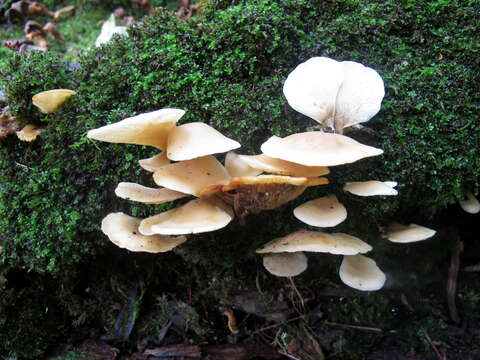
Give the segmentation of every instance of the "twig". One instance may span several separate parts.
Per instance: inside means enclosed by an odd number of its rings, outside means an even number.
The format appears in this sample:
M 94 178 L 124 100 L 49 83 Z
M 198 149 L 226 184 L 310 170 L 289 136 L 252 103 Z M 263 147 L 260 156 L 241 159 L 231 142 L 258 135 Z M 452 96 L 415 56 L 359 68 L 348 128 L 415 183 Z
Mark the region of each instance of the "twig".
M 460 320 L 456 306 L 455 302 L 455 298 L 457 285 L 457 279 L 460 263 L 460 255 L 463 250 L 463 241 L 457 240 L 452 250 L 452 254 L 450 266 L 448 276 L 447 285 L 446 289 L 447 293 L 448 306 L 451 318 L 454 322 L 458 323 Z
M 463 268 L 463 271 L 470 272 L 476 272 L 480 271 L 480 262 L 479 264 L 468 266 Z
M 279 323 L 278 323 L 265 327 L 259 329 L 249 333 L 248 335 L 251 335 L 266 331 L 288 323 L 296 321 L 304 318 L 304 316 L 298 316 Z
M 325 321 L 322 323 L 329 326 L 335 326 L 353 329 L 367 331 L 379 332 L 383 332 L 384 331 L 380 328 L 368 327 L 352 325 L 342 324 L 337 323 L 333 322 Z
M 296 286 L 292 277 L 288 277 L 290 283 L 293 290 L 300 302 L 301 306 L 300 310 L 299 312 L 297 308 L 298 313 L 304 314 L 305 312 L 305 307 L 304 300 L 300 292 Z M 292 301 L 294 304 L 293 298 Z
M 446 357 L 441 354 L 436 346 L 432 341 L 428 334 L 424 328 L 421 328 L 425 336 L 425 337 L 429 343 L 431 345 L 439 360 L 446 360 Z

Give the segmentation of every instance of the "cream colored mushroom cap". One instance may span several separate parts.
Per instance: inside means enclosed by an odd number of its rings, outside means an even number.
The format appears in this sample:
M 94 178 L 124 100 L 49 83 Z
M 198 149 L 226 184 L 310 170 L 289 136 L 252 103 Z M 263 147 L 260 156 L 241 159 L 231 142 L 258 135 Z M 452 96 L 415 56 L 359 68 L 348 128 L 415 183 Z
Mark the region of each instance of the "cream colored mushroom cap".
M 261 248 L 256 250 L 257 253 L 267 253 L 290 252 L 304 251 L 317 252 L 324 252 L 334 254 L 351 255 L 355 255 L 359 253 L 365 253 L 371 250 L 372 247 L 358 238 L 347 234 L 341 233 L 328 234 L 326 233 L 303 230 L 299 230 L 284 237 L 274 239 L 266 244 Z
M 159 110 L 142 114 L 122 120 L 118 122 L 95 129 L 91 130 L 87 133 L 87 137 L 101 141 L 113 143 L 122 143 L 153 146 L 162 149 L 166 149 L 168 134 L 174 128 L 177 121 L 185 114 L 185 110 L 170 108 L 166 108 Z
M 159 168 L 166 165 L 170 164 L 170 161 L 166 156 L 165 152 L 162 152 L 150 158 L 139 160 L 139 165 L 144 169 L 150 172 L 154 172 Z
M 397 223 L 392 223 L 387 229 L 384 236 L 388 238 L 388 240 L 398 243 L 407 243 L 425 240 L 435 235 L 436 231 L 432 229 L 422 226 L 416 224 L 404 225 Z
M 335 128 L 338 128 L 337 124 L 341 124 L 341 128 L 343 128 L 356 124 L 365 122 L 377 114 L 381 107 L 381 103 L 385 93 L 383 80 L 376 71 L 359 63 L 351 61 L 344 61 L 340 63 L 344 73 L 344 79 L 340 87 L 335 104 Z
M 140 234 L 138 229 L 141 219 L 129 216 L 123 213 L 119 212 L 109 214 L 102 220 L 101 229 L 104 234 L 108 236 L 113 243 L 121 248 L 124 248 L 130 251 L 139 252 L 157 253 L 170 251 L 175 247 L 186 241 L 186 236 L 181 236 L 175 237 L 158 235 L 148 236 Z
M 209 155 L 204 157 L 173 163 L 160 168 L 155 171 L 153 177 L 156 184 L 177 191 L 198 196 L 202 189 L 214 185 L 227 185 L 230 181 L 230 176 L 221 163 L 212 156 Z
M 362 144 L 346 136 L 338 134 L 316 131 L 295 134 L 282 138 L 274 136 L 261 145 L 262 152 L 268 156 L 281 159 L 308 166 L 332 166 L 351 163 L 366 157 L 375 156 L 382 154 L 383 150 Z
M 40 133 L 42 131 L 36 127 L 37 126 L 30 124 L 26 124 L 21 130 L 16 132 L 18 139 L 22 141 L 31 142 L 35 140 Z
M 144 203 L 149 204 L 160 204 L 178 199 L 185 197 L 190 195 L 183 193 L 165 188 L 151 188 L 147 187 L 134 183 L 124 182 L 120 182 L 115 190 L 115 194 L 119 197 L 125 199 Z
M 347 217 L 347 210 L 338 200 L 334 194 L 309 201 L 295 208 L 293 212 L 295 217 L 308 225 L 320 227 L 332 227 L 337 225 L 344 221 Z
M 343 260 L 340 267 L 339 274 L 340 278 L 344 284 L 358 290 L 365 291 L 375 291 L 381 289 L 384 285 L 386 279 L 385 275 L 376 264 L 374 260 L 362 255 L 354 255 L 352 256 L 344 256 Z
M 276 158 L 273 158 L 263 154 L 259 155 L 255 155 L 251 156 L 247 155 L 239 155 L 240 159 L 253 168 L 269 173 L 301 177 L 315 177 L 329 174 L 329 168 L 322 166 L 307 166 Z
M 471 214 L 475 214 L 480 212 L 480 203 L 473 194 L 472 192 L 466 192 L 465 194 L 466 198 L 465 200 L 459 201 L 459 204 L 464 211 Z
M 32 97 L 32 103 L 39 108 L 42 113 L 48 114 L 53 112 L 63 105 L 70 97 L 76 94 L 76 92 L 72 90 L 66 89 L 54 89 L 52 90 L 44 91 L 37 94 Z
M 172 160 L 177 161 L 188 160 L 208 155 L 225 152 L 241 147 L 240 143 L 228 138 L 212 127 L 202 122 L 197 122 L 193 123 L 189 123 L 178 126 L 173 129 L 168 136 L 167 157 Z
M 315 120 L 320 123 L 329 118 L 333 118 L 335 111 L 335 100 L 340 87 L 344 78 L 344 72 L 342 67 L 339 62 L 329 58 L 323 57 L 313 57 L 303 63 L 299 64 L 288 76 L 284 84 L 283 92 L 290 106 L 297 111 Z
M 262 173 L 260 170 L 253 168 L 239 157 L 241 156 L 231 151 L 226 154 L 225 161 L 225 167 L 230 175 L 233 177 L 245 177 L 256 176 Z
M 210 198 L 192 200 L 185 204 L 176 208 L 145 219 L 141 223 L 139 229 L 141 233 L 146 235 L 159 234 L 170 235 L 191 234 L 207 232 L 217 230 L 224 227 L 235 217 L 232 208 L 215 197 Z
M 365 196 L 388 195 L 397 195 L 398 193 L 394 187 L 398 184 L 395 182 L 384 182 L 373 180 L 368 181 L 358 182 L 350 182 L 345 185 L 343 189 L 353 194 L 360 196 Z
M 306 256 L 303 252 L 294 252 L 290 253 L 276 253 L 264 255 L 263 260 L 263 264 L 265 268 L 270 274 L 281 277 L 291 277 L 299 275 L 304 272 L 307 268 L 308 264 L 308 260 Z

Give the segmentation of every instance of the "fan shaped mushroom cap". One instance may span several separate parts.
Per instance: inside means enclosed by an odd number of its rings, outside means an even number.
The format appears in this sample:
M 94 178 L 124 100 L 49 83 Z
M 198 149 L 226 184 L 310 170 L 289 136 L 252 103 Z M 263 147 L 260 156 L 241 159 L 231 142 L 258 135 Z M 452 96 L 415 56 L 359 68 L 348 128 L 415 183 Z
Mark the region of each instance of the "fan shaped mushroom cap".
M 341 84 L 344 78 L 344 74 L 342 66 L 335 60 L 324 57 L 314 57 L 298 65 L 288 76 L 284 84 L 283 91 L 286 98 L 290 106 L 297 111 L 321 123 L 329 118 L 333 118 L 335 111 L 335 101 Z
M 322 166 L 307 166 L 276 158 L 273 158 L 263 154 L 259 155 L 255 155 L 251 156 L 247 155 L 238 155 L 241 160 L 248 164 L 252 168 L 275 174 L 284 175 L 303 177 L 315 177 L 329 174 L 329 168 Z
M 181 192 L 198 196 L 201 190 L 212 185 L 227 185 L 230 181 L 230 176 L 222 164 L 215 159 L 215 157 L 209 155 L 204 157 L 188 160 L 167 165 L 156 170 L 153 176 L 154 180 L 157 185 Z
M 388 195 L 397 195 L 398 193 L 394 187 L 398 184 L 395 182 L 384 182 L 373 180 L 368 181 L 358 182 L 350 182 L 345 185 L 343 189 L 353 194 L 360 196 L 365 196 Z
M 228 138 L 207 124 L 198 122 L 180 125 L 176 127 L 168 134 L 167 157 L 172 160 L 177 161 L 188 160 L 208 155 L 225 152 L 241 147 L 240 143 Z
M 354 255 L 370 251 L 372 247 L 358 238 L 347 234 L 341 233 L 330 234 L 304 230 L 300 230 L 283 237 L 274 239 L 266 244 L 261 248 L 256 250 L 257 253 L 269 253 L 305 251 L 316 252 L 325 252 L 333 254 Z
M 75 91 L 67 89 L 54 89 L 52 90 L 44 91 L 37 94 L 32 97 L 32 101 L 34 105 L 38 107 L 42 113 L 48 114 L 53 112 L 63 105 L 70 97 L 76 94 Z
M 346 209 L 338 200 L 334 194 L 309 201 L 295 208 L 293 212 L 295 217 L 308 225 L 320 227 L 332 227 L 338 225 L 346 219 L 347 215 Z
M 475 214 L 480 212 L 480 203 L 473 194 L 472 192 L 466 192 L 465 194 L 466 198 L 465 200 L 459 201 L 459 204 L 464 211 L 471 214 Z
M 384 236 L 388 238 L 388 240 L 398 243 L 407 243 L 425 240 L 435 235 L 436 231 L 432 229 L 422 226 L 416 224 L 404 225 L 397 223 L 392 223 L 386 230 Z
M 154 172 L 161 167 L 170 164 L 170 161 L 166 156 L 165 152 L 162 152 L 150 158 L 139 160 L 139 165 L 144 169 L 150 172 Z
M 213 197 L 212 198 L 198 199 L 192 200 L 185 204 L 179 207 L 145 219 L 140 224 L 139 230 L 142 234 L 149 235 L 155 234 L 174 235 L 209 232 L 220 229 L 226 226 L 234 217 L 234 213 L 230 206 L 224 203 L 220 200 Z
M 115 193 L 118 197 L 129 200 L 136 201 L 148 204 L 161 204 L 167 202 L 173 201 L 177 199 L 185 197 L 190 195 L 183 193 L 165 188 L 150 188 L 134 183 L 124 182 L 120 182 L 115 190 Z
M 113 243 L 121 248 L 136 252 L 148 252 L 153 253 L 166 252 L 171 250 L 175 247 L 186 241 L 186 236 L 179 236 L 175 237 L 159 235 L 147 236 L 140 234 L 138 229 L 141 219 L 129 216 L 123 213 L 119 212 L 109 214 L 102 220 L 101 229 L 104 234 L 108 236 Z
M 170 108 L 166 108 L 159 110 L 142 114 L 122 120 L 118 122 L 95 129 L 91 130 L 87 133 L 87 137 L 98 140 L 113 143 L 122 143 L 153 146 L 164 150 L 167 144 L 168 133 L 174 128 L 177 121 L 185 114 L 185 110 Z
M 274 136 L 261 145 L 261 149 L 263 153 L 271 157 L 289 161 L 308 166 L 332 166 L 351 163 L 363 158 L 382 154 L 383 150 L 362 144 L 350 138 L 342 135 L 315 131 L 295 134 L 282 138 Z
M 344 284 L 358 290 L 365 291 L 373 291 L 381 289 L 384 285 L 386 279 L 385 275 L 376 264 L 374 260 L 362 255 L 354 255 L 352 256 L 344 256 L 343 260 L 340 267 L 339 274 L 340 278 Z
M 42 131 L 34 125 L 30 124 L 27 124 L 29 125 L 24 126 L 21 130 L 16 132 L 18 139 L 22 141 L 31 142 L 35 140 L 40 133 Z
M 308 260 L 306 256 L 303 252 L 294 252 L 290 253 L 278 253 L 268 254 L 263 257 L 263 264 L 265 268 L 270 274 L 281 277 L 291 277 L 299 275 L 304 272 L 307 268 L 308 264 Z
M 231 151 L 226 154 L 225 161 L 225 167 L 230 175 L 233 177 L 239 177 L 256 176 L 263 172 L 253 168 L 239 157 L 241 156 Z

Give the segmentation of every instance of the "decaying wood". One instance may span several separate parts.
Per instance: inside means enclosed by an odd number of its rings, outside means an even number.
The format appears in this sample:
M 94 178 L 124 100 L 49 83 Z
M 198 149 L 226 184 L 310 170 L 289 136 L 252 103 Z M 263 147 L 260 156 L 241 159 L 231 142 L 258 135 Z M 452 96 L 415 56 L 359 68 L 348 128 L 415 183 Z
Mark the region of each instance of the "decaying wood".
M 456 292 L 457 284 L 457 279 L 460 263 L 460 255 L 463 250 L 463 241 L 457 240 L 454 245 L 452 250 L 452 254 L 450 266 L 448 274 L 447 286 L 446 288 L 447 292 L 447 296 L 448 306 L 451 318 L 454 322 L 458 323 L 460 320 L 456 306 L 455 301 Z
M 204 355 L 203 359 L 207 360 L 247 360 L 259 357 L 267 359 L 276 359 L 281 358 L 281 355 L 271 346 L 264 344 L 246 344 L 242 345 L 215 345 L 202 348 Z
M 165 346 L 158 348 L 145 350 L 142 354 L 148 356 L 152 356 L 155 358 L 182 357 L 193 358 L 200 358 L 201 354 L 200 347 L 195 345 L 188 345 L 179 344 L 175 345 Z

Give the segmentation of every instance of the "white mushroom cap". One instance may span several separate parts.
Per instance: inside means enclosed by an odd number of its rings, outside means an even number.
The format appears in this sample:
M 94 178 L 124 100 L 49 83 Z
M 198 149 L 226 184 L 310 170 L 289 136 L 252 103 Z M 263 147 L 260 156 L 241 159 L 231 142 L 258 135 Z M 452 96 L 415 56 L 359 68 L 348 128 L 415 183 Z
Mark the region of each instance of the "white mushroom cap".
M 101 229 L 104 234 L 108 236 L 113 243 L 121 248 L 136 252 L 148 252 L 153 253 L 166 252 L 171 250 L 175 247 L 186 241 L 186 236 L 181 236 L 175 237 L 158 235 L 148 236 L 140 234 L 138 229 L 141 219 L 129 216 L 123 213 L 119 212 L 109 214 L 102 220 Z
M 167 153 L 167 157 L 172 160 L 177 161 L 188 160 L 208 155 L 225 152 L 241 147 L 240 143 L 228 138 L 207 124 L 199 122 L 189 123 L 174 128 L 170 133 L 168 137 Z
M 350 61 L 344 61 L 340 63 L 344 72 L 344 79 L 341 85 L 336 99 L 335 108 L 335 128 L 339 129 L 370 120 L 380 109 L 382 100 L 385 94 L 384 85 L 383 81 L 379 74 L 374 70 L 359 63 Z
M 404 225 L 396 223 L 392 223 L 386 230 L 384 236 L 389 240 L 393 242 L 400 243 L 407 243 L 419 241 L 427 239 L 435 235 L 436 231 L 432 229 L 422 226 L 416 224 Z
M 221 163 L 212 156 L 207 156 L 170 164 L 156 170 L 153 176 L 154 180 L 157 185 L 181 192 L 198 196 L 201 190 L 212 185 L 227 185 L 230 181 L 230 176 Z
M 166 156 L 165 152 L 162 152 L 150 158 L 139 160 L 139 165 L 144 169 L 150 172 L 154 172 L 159 168 L 166 165 L 170 164 L 170 161 Z
M 18 139 L 22 141 L 31 142 L 35 140 L 40 133 L 42 131 L 34 125 L 30 124 L 28 124 L 22 128 L 22 130 L 16 132 Z
M 304 272 L 307 268 L 308 264 L 308 260 L 306 256 L 303 252 L 294 252 L 290 253 L 280 253 L 268 254 L 263 257 L 263 264 L 265 268 L 270 274 L 281 277 L 291 277 L 299 275 Z
M 129 200 L 136 201 L 148 204 L 160 204 L 178 199 L 185 197 L 190 195 L 183 193 L 165 188 L 150 188 L 134 183 L 124 182 L 120 182 L 115 190 L 115 193 L 118 197 Z
M 295 208 L 293 212 L 295 217 L 308 225 L 320 227 L 332 227 L 338 225 L 346 219 L 347 215 L 347 210 L 338 200 L 334 194 L 309 201 Z
M 63 105 L 70 97 L 76 94 L 75 91 L 67 89 L 54 89 L 52 90 L 44 91 L 37 94 L 32 97 L 32 101 L 34 105 L 38 107 L 42 113 L 48 114 L 53 112 Z
M 286 98 L 290 106 L 297 111 L 321 123 L 329 118 L 333 118 L 335 111 L 335 101 L 341 84 L 342 84 L 344 77 L 343 69 L 339 62 L 329 58 L 323 57 L 314 57 L 298 65 L 288 76 L 284 84 L 283 91 Z
M 480 203 L 473 194 L 472 192 L 466 192 L 465 194 L 466 198 L 465 200 L 459 201 L 459 204 L 464 211 L 471 214 L 475 214 L 480 212 Z
M 334 166 L 354 162 L 365 157 L 376 156 L 382 154 L 383 150 L 362 144 L 348 137 L 341 135 L 316 131 L 295 134 L 282 138 L 273 136 L 261 146 L 262 152 L 271 157 L 285 160 L 308 166 Z
M 355 289 L 363 291 L 373 291 L 381 289 L 384 285 L 386 279 L 385 275 L 376 264 L 374 260 L 362 255 L 355 255 L 351 256 L 344 256 L 343 260 L 340 267 L 339 275 L 343 283 Z
M 398 184 L 395 182 L 384 182 L 373 180 L 369 181 L 357 182 L 350 182 L 345 185 L 343 189 L 353 194 L 360 196 L 365 196 L 388 195 L 397 195 L 398 193 L 394 187 Z
M 174 128 L 177 121 L 185 114 L 185 110 L 170 108 L 166 108 L 159 110 L 142 114 L 122 120 L 122 121 L 91 130 L 87 133 L 87 137 L 98 140 L 113 143 L 122 143 L 153 146 L 162 149 L 166 149 L 168 134 Z
M 257 176 L 263 172 L 251 167 L 245 161 L 240 158 L 240 155 L 230 151 L 226 154 L 225 161 L 225 167 L 230 175 L 233 177 L 244 177 Z
M 269 173 L 301 177 L 315 177 L 329 174 L 329 168 L 322 166 L 307 166 L 296 163 L 267 156 L 267 155 L 262 154 L 260 155 L 255 155 L 251 156 L 247 155 L 239 155 L 239 158 L 253 168 Z
M 261 248 L 256 250 L 257 253 L 267 253 L 290 252 L 304 251 L 317 252 L 324 252 L 333 254 L 354 255 L 370 251 L 372 247 L 358 238 L 347 234 L 341 233 L 328 234 L 326 233 L 303 230 L 299 230 L 284 237 L 274 239 L 266 244 Z
M 232 208 L 215 197 L 192 200 L 185 204 L 179 207 L 145 219 L 141 222 L 139 229 L 142 234 L 149 235 L 154 234 L 175 235 L 207 232 L 217 230 L 224 227 L 235 217 Z

